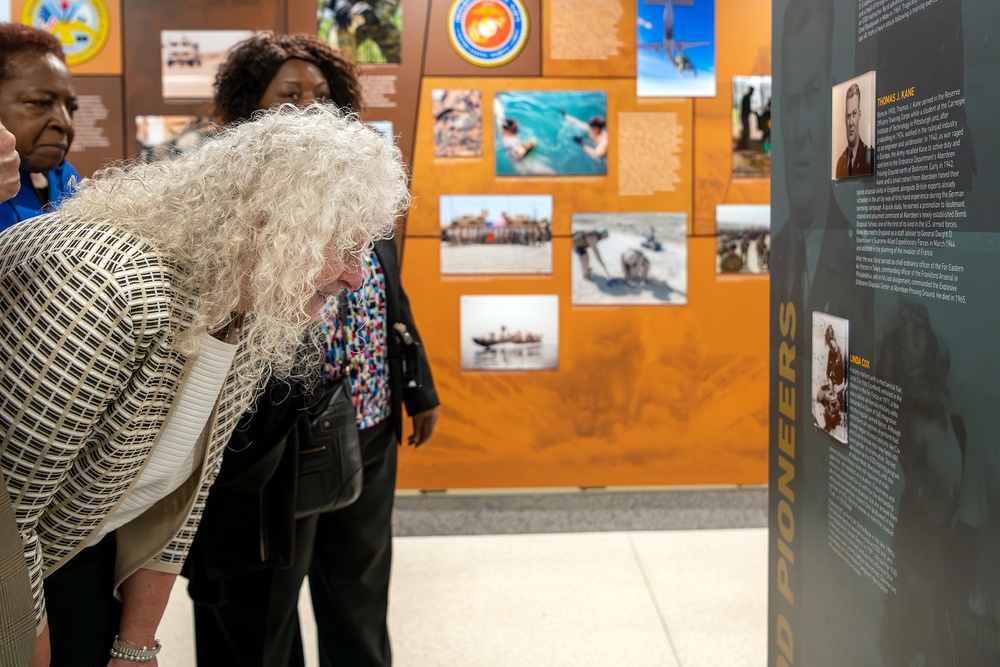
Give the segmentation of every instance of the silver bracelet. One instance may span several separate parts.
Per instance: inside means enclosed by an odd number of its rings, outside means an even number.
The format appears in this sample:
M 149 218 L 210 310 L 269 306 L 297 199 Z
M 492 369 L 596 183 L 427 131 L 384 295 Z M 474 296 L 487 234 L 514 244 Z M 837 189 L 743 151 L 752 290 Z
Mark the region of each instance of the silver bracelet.
M 111 648 L 109 652 L 111 657 L 131 662 L 147 662 L 155 658 L 162 648 L 160 641 L 154 638 L 154 646 L 151 648 L 144 646 L 140 648 L 135 648 L 128 646 L 120 640 L 118 635 L 116 635 Z

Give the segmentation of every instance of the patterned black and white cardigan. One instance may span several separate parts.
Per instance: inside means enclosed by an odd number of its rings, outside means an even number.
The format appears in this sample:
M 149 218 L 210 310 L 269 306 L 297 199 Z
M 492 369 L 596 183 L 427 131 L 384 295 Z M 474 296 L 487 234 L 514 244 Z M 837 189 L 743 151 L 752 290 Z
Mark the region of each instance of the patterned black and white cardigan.
M 10 496 L 30 577 L 38 628 L 45 622 L 43 579 L 89 543 L 137 479 L 156 444 L 193 356 L 183 354 L 178 343 L 194 310 L 193 295 L 180 292 L 179 267 L 133 235 L 116 230 L 110 223 L 64 220 L 54 213 L 20 223 L 0 236 L 0 470 Z M 187 554 L 225 447 L 241 413 L 236 369 L 247 363 L 245 333 L 210 422 L 205 458 L 189 482 L 116 532 L 119 552 L 115 586 L 139 568 L 178 572 Z

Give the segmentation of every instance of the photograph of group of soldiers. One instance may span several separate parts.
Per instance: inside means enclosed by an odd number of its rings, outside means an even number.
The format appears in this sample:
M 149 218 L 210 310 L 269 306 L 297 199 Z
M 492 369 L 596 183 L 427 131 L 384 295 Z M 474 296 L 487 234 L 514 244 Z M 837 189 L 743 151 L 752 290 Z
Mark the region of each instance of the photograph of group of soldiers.
M 550 195 L 442 195 L 440 199 L 441 249 L 441 270 L 443 274 L 545 274 L 552 272 L 552 237 L 551 226 L 553 201 Z
M 716 209 L 716 232 L 717 236 L 716 263 L 716 273 L 721 274 L 768 274 L 770 270 L 770 251 L 771 245 L 770 222 L 770 205 L 718 205 Z
M 135 120 L 139 160 L 150 162 L 189 152 L 199 146 L 219 128 L 211 118 L 200 116 L 137 116 Z

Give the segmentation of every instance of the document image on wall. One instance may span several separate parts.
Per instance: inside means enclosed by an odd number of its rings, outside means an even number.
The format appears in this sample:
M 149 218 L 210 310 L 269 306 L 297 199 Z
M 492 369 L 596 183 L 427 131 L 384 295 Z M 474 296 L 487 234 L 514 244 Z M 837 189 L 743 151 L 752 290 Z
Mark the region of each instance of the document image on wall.
M 609 134 L 607 114 L 607 92 L 593 90 L 571 91 L 518 91 L 497 93 L 494 104 L 496 176 L 537 176 L 606 175 L 609 156 Z
M 432 112 L 434 119 L 434 157 L 482 157 L 482 94 L 480 90 L 470 89 L 433 89 L 432 94 Z
M 732 170 L 733 177 L 766 178 L 770 176 L 771 122 L 772 81 L 770 76 L 735 76 L 732 80 L 732 135 L 733 139 Z
M 236 30 L 161 30 L 162 93 L 163 99 L 212 99 L 213 86 L 219 66 L 225 61 L 231 48 L 254 34 L 252 31 Z
M 637 97 L 714 97 L 716 93 L 715 64 L 715 0 L 637 0 L 637 44 L 636 65 Z
M 688 278 L 687 265 L 687 214 L 679 212 L 629 212 L 603 213 L 574 213 L 572 219 L 572 301 L 574 305 L 683 305 L 687 303 Z
M 768 274 L 770 269 L 770 248 L 771 244 L 770 223 L 770 206 L 766 204 L 735 204 L 731 205 L 717 205 L 716 210 L 716 232 L 717 236 L 716 267 L 717 274 Z
M 875 88 L 875 72 L 871 71 L 833 87 L 832 95 L 832 171 L 832 178 L 836 180 L 871 175 L 875 172 L 875 117 L 876 111 Z
M 849 320 L 814 311 L 812 337 L 813 341 L 812 376 L 813 401 L 812 408 L 812 420 L 815 427 L 825 432 L 842 444 L 848 443 L 847 421 L 847 402 L 848 388 L 847 359 Z

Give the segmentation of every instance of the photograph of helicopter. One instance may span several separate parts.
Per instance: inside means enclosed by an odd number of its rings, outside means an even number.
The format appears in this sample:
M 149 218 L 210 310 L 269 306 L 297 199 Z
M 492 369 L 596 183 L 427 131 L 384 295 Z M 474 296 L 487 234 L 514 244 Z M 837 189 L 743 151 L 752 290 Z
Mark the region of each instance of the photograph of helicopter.
M 637 0 L 637 97 L 713 97 L 716 93 L 714 0 Z

